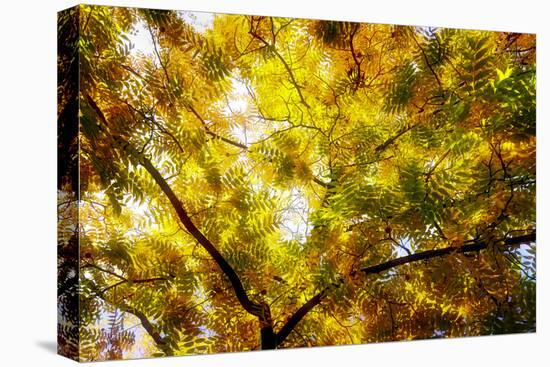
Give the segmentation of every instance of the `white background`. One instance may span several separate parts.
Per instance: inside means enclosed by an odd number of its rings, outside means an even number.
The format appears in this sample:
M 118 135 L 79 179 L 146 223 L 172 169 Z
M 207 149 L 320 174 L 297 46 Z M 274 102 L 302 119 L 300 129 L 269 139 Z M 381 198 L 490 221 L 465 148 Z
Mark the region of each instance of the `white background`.
M 74 5 L 75 1 L 49 0 L 37 1 L 3 0 L 0 11 L 0 287 L 0 366 L 67 366 L 75 363 L 55 355 L 56 323 L 56 11 Z M 548 226 L 550 202 L 547 192 L 550 155 L 550 138 L 548 125 L 549 109 L 542 101 L 549 101 L 549 20 L 543 1 L 514 0 L 397 1 L 393 0 L 361 1 L 335 0 L 330 1 L 282 0 L 163 0 L 89 1 L 89 3 L 269 15 L 275 15 L 370 22 L 486 29 L 537 33 L 538 85 L 537 147 L 538 151 L 538 270 L 537 291 L 538 329 L 537 334 L 392 343 L 268 352 L 256 352 L 122 362 L 126 366 L 174 366 L 184 364 L 190 366 L 317 366 L 352 365 L 389 366 L 404 364 L 411 366 L 457 366 L 485 364 L 495 366 L 539 366 L 549 359 L 548 249 L 544 239 L 550 238 Z M 108 362 L 101 365 L 112 366 L 121 362 Z

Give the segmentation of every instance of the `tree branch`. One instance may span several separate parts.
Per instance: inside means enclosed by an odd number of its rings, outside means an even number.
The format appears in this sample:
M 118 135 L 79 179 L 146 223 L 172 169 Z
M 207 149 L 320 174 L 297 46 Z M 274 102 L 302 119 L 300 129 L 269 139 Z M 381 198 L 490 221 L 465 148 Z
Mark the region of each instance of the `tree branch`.
M 193 113 L 201 123 L 203 126 L 207 134 L 213 137 L 213 138 L 221 140 L 228 144 L 232 145 L 241 149 L 248 150 L 249 148 L 248 146 L 239 142 L 234 141 L 217 134 L 211 130 L 210 129 L 206 123 L 206 122 L 191 104 L 187 105 L 188 109 Z
M 334 188 L 333 187 L 330 183 L 325 182 L 321 180 L 317 177 L 313 177 L 313 182 L 328 189 Z
M 184 150 L 181 144 L 174 134 L 173 134 L 169 131 L 161 124 L 154 118 L 154 114 L 151 114 L 151 116 L 147 116 L 146 113 L 139 109 L 131 105 L 128 101 L 124 101 L 124 102 L 128 107 L 130 110 L 134 111 L 140 115 L 143 119 L 148 121 L 152 123 L 156 126 L 164 133 L 170 137 L 174 142 L 183 154 Z
M 487 248 L 488 248 L 490 243 L 502 243 L 506 246 L 512 246 L 524 243 L 536 242 L 536 232 L 534 229 L 531 233 L 515 237 L 505 238 L 498 239 L 492 242 L 477 240 L 468 241 L 463 245 L 459 247 L 453 246 L 439 249 L 431 250 L 415 253 L 411 255 L 397 258 L 377 265 L 361 268 L 360 270 L 366 274 L 377 274 L 401 265 L 433 258 L 446 256 L 451 254 L 458 253 L 478 252 Z
M 96 291 L 96 295 L 102 300 L 107 303 L 108 303 L 124 312 L 129 313 L 137 317 L 140 321 L 142 326 L 155 342 L 159 349 L 160 349 L 168 356 L 173 356 L 173 352 L 172 349 L 166 342 L 150 321 L 144 313 L 131 306 L 124 304 L 117 304 L 108 300 L 104 297 L 102 292 Z
M 359 87 L 362 79 L 361 66 L 362 61 L 359 61 L 356 54 L 353 41 L 356 34 L 359 29 L 359 25 L 355 25 L 350 35 L 350 41 L 349 39 L 351 53 L 357 69 L 357 75 L 355 83 L 356 84 L 354 90 L 356 91 Z
M 407 124 L 409 125 L 405 126 L 398 131 L 395 135 L 389 138 L 383 143 L 377 146 L 374 151 L 379 154 L 383 152 L 385 150 L 392 144 L 400 137 L 417 126 L 419 124 Z
M 95 264 L 89 263 L 84 264 L 86 265 L 81 266 L 81 269 L 89 268 L 93 268 L 113 276 L 123 281 L 128 281 L 128 279 L 114 272 L 103 268 Z
M 420 50 L 427 66 L 435 78 L 440 88 L 442 88 L 442 84 L 441 81 L 430 63 L 428 58 L 423 48 L 420 44 L 416 38 L 416 37 L 413 32 L 412 34 L 412 38 Z
M 249 298 L 239 277 L 233 268 L 216 248 L 193 223 L 184 207 L 170 186 L 153 164 L 143 154 L 139 154 L 139 162 L 147 171 L 155 181 L 159 187 L 168 198 L 180 221 L 186 229 L 199 243 L 209 254 L 218 265 L 229 280 L 236 296 L 239 302 L 246 311 L 260 320 L 262 331 L 272 328 L 272 323 L 268 305 L 263 303 L 259 304 L 254 302 Z M 117 136 L 112 136 L 119 149 L 126 151 L 130 151 L 130 155 L 137 153 L 130 144 L 122 138 Z M 109 126 L 106 118 L 91 96 L 85 95 L 88 101 L 96 112 L 104 125 Z
M 305 100 L 304 96 L 303 96 L 301 88 L 295 79 L 294 74 L 290 66 L 279 52 L 275 49 L 275 43 L 271 44 L 268 42 L 261 36 L 256 32 L 252 30 L 252 25 L 251 29 L 248 33 L 257 39 L 269 49 L 281 62 L 289 75 L 291 84 L 294 86 L 299 96 L 301 102 L 305 107 L 310 108 L 310 107 Z
M 99 292 L 103 294 L 109 290 L 123 284 L 128 283 L 134 283 L 138 284 L 169 280 L 169 278 L 161 277 L 157 277 L 141 279 L 129 279 L 116 273 L 103 268 L 95 264 L 90 263 L 86 263 L 86 264 L 80 267 L 80 269 L 93 268 L 100 271 L 113 276 L 121 280 L 110 285 Z
M 158 347 L 168 356 L 173 356 L 173 352 L 171 348 L 160 334 L 155 328 L 144 313 L 130 306 L 126 305 L 113 305 L 116 307 L 137 317 L 140 321 L 142 326 L 155 342 Z
M 217 249 L 203 234 L 195 225 L 191 220 L 179 199 L 157 169 L 153 165 L 148 158 L 141 157 L 140 161 L 141 165 L 145 168 L 168 198 L 176 212 L 181 222 L 190 234 L 195 238 L 214 260 L 228 278 L 233 287 L 235 293 L 239 301 L 245 310 L 253 315 L 260 317 L 262 313 L 262 307 L 249 299 L 240 279 L 232 267 L 221 254 Z
M 281 345 L 294 329 L 299 322 L 303 319 L 305 315 L 323 300 L 326 295 L 328 288 L 329 287 L 325 288 L 314 296 L 307 302 L 298 309 L 287 321 L 284 325 L 279 331 L 276 335 L 277 341 L 277 345 Z
M 247 151 L 249 151 L 250 147 L 244 144 L 221 136 L 210 130 L 206 122 L 198 112 L 192 105 L 187 105 L 188 109 L 196 116 L 203 126 L 207 134 L 226 143 Z M 313 182 L 328 189 L 332 187 L 327 183 L 324 182 L 317 177 L 313 177 Z M 312 129 L 321 131 L 319 129 L 312 126 L 303 125 L 294 125 L 286 129 L 287 130 L 299 127 Z M 279 130 L 272 134 L 273 135 L 277 133 L 282 132 L 282 130 Z M 262 140 L 263 141 L 267 140 L 267 138 Z M 256 142 L 252 144 L 259 143 Z
M 137 284 L 150 283 L 158 281 L 165 281 L 169 279 L 167 278 L 158 277 L 156 278 L 140 279 L 136 279 L 122 280 L 109 286 L 108 286 L 102 290 L 101 291 L 103 294 L 109 290 L 123 284 L 128 283 L 135 283 Z

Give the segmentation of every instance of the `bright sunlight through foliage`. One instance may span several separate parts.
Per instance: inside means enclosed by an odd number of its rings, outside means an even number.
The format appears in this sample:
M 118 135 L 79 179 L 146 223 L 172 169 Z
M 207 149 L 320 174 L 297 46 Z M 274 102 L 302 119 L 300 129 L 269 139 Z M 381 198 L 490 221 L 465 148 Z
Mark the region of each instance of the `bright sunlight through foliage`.
M 528 332 L 535 331 L 536 57 L 535 35 L 526 34 L 236 15 L 229 15 L 82 5 L 59 13 L 59 247 L 59 353 L 84 361 L 365 343 L 403 340 Z

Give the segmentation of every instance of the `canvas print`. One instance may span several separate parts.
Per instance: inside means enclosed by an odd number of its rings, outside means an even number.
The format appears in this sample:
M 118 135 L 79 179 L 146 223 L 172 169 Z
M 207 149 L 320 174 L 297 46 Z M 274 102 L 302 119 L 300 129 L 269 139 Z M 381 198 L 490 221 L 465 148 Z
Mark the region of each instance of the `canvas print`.
M 534 34 L 180 11 L 81 5 L 58 13 L 58 353 L 80 361 L 93 361 L 354 344 L 534 332 L 536 328 L 536 39 Z

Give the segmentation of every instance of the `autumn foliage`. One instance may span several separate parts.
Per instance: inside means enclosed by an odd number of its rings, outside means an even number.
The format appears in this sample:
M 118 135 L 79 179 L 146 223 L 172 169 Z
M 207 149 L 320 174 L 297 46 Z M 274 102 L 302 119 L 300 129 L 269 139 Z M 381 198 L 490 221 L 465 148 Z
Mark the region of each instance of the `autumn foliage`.
M 59 14 L 59 207 L 59 352 L 85 361 L 126 358 L 364 343 L 401 340 L 535 331 L 536 51 L 535 35 L 480 31 L 236 15 L 213 15 L 206 26 L 197 14 L 183 12 L 80 5 Z M 135 39 L 147 40 L 148 49 L 136 48 Z

